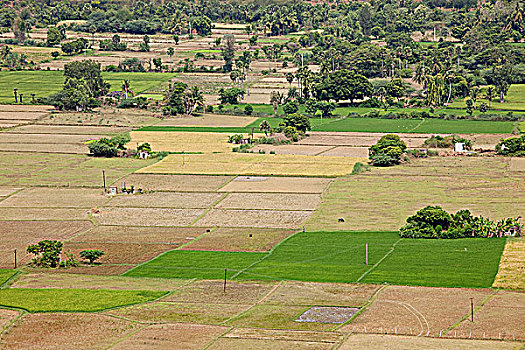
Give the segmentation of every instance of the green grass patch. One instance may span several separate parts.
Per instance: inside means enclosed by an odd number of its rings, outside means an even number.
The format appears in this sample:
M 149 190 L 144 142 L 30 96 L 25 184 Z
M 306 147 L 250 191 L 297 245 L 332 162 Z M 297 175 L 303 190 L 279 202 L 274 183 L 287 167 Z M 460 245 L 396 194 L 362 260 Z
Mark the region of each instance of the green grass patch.
M 63 71 L 0 71 L 0 103 L 14 103 L 14 96 L 13 89 L 17 88 L 19 93 L 23 93 L 27 104 L 31 101 L 30 93 L 35 93 L 37 98 L 47 97 L 61 89 L 64 81 Z M 175 76 L 174 74 L 168 73 L 143 73 L 125 72 L 121 73 L 103 72 L 104 79 L 111 84 L 110 90 L 121 90 L 121 85 L 124 80 L 130 80 L 131 88 L 138 94 L 153 88 Z
M 419 240 L 413 239 L 400 239 L 397 232 L 309 232 L 298 234 L 283 242 L 270 253 L 192 251 L 171 251 L 147 263 L 127 272 L 125 276 L 167 278 L 189 278 L 220 279 L 224 278 L 224 268 L 228 269 L 228 278 L 234 278 L 256 280 L 292 280 L 322 282 L 340 282 L 347 283 L 356 282 L 445 287 L 462 287 L 481 288 L 490 287 L 498 269 L 499 262 L 505 243 L 504 239 Z M 369 265 L 365 265 L 365 246 L 368 242 L 369 248 Z
M 500 110 L 525 111 L 525 84 L 512 84 L 509 89 L 503 103 L 499 103 L 499 96 L 494 97 L 491 104 L 492 109 L 486 113 L 498 113 Z M 466 108 L 466 104 L 464 99 L 459 99 L 450 104 L 450 107 L 457 108 Z M 482 98 L 478 98 L 476 101 L 476 106 L 479 106 L 483 101 L 489 106 L 489 100 Z M 481 97 L 484 94 L 480 94 Z
M 243 269 L 261 259 L 267 253 L 233 252 L 188 251 L 175 250 L 164 254 L 152 260 L 146 264 L 141 265 L 125 273 L 124 276 L 141 277 L 170 278 L 191 278 L 214 279 L 220 279 L 224 278 L 224 269 L 228 269 L 227 276 L 229 278 Z
M 79 289 L 40 289 L 13 288 L 0 290 L 0 306 L 24 309 L 30 312 L 93 312 L 118 307 L 151 301 L 159 298 L 168 293 L 161 291 L 140 291 L 118 290 L 101 290 Z
M 0 286 L 4 284 L 7 281 L 14 275 L 15 275 L 17 271 L 16 270 L 8 269 L 0 269 Z

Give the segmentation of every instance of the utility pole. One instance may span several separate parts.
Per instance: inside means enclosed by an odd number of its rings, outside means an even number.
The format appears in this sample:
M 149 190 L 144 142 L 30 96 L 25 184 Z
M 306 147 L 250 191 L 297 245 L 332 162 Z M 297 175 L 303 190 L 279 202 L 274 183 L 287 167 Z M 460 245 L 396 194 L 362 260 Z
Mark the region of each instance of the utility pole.
M 471 304 L 471 322 L 474 322 L 474 314 L 473 303 L 473 299 L 472 297 L 470 298 Z
M 224 273 L 224 285 L 223 290 L 225 294 L 226 291 L 227 275 L 227 268 L 225 268 Z
M 106 183 L 105 170 L 102 170 L 103 178 L 103 182 L 104 188 L 106 191 Z
M 14 249 L 14 267 L 16 270 L 17 266 L 17 249 Z

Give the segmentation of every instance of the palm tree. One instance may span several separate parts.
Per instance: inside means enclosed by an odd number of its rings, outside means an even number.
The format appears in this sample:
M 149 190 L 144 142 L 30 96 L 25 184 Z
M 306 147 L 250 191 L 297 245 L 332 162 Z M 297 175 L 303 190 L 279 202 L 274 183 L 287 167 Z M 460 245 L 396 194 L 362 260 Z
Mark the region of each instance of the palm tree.
M 454 72 L 448 71 L 445 76 L 445 79 L 449 86 L 449 91 L 447 99 L 446 105 L 448 105 L 450 101 L 452 90 L 452 83 L 454 82 L 455 78 Z
M 268 132 L 272 131 L 271 130 L 271 127 L 267 120 L 263 120 L 259 126 L 259 130 L 264 132 L 266 137 L 267 135 L 268 137 Z
M 491 109 L 491 104 L 493 97 L 494 99 L 495 94 L 495 90 L 494 86 L 491 85 L 487 87 L 486 93 L 486 97 L 489 101 L 489 109 Z
M 479 94 L 479 88 L 477 87 L 473 87 L 470 92 L 470 96 L 474 104 L 474 109 L 476 109 L 476 102 L 478 98 Z
M 187 115 L 191 115 L 193 112 L 196 106 L 204 106 L 204 95 L 200 90 L 198 86 L 194 86 L 184 92 L 183 99 L 183 103 L 186 116 Z
M 122 89 L 125 93 L 126 99 L 128 99 L 128 92 L 130 89 L 130 81 L 128 80 L 124 80 L 122 85 L 121 87 Z
M 174 55 L 174 51 L 173 47 L 169 47 L 167 50 L 167 54 L 169 55 L 170 59 L 170 65 L 172 62 L 172 56 Z
M 271 94 L 270 102 L 272 105 L 274 109 L 274 113 L 276 116 L 277 112 L 277 109 L 280 104 L 282 100 L 282 97 L 281 97 L 279 92 L 275 91 L 272 91 Z
M 287 72 L 285 75 L 287 82 L 288 80 L 289 86 L 291 89 L 291 85 L 294 79 L 294 74 L 290 72 Z

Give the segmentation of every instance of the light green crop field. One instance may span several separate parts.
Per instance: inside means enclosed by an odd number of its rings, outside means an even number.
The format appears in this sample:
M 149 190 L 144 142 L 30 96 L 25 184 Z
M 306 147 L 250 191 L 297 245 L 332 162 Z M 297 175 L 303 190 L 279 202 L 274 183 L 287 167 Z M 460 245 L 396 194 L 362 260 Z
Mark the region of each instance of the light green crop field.
M 42 98 L 47 97 L 61 89 L 64 81 L 63 71 L 0 71 L 0 103 L 14 103 L 14 94 L 13 89 L 17 88 L 19 93 L 24 94 L 24 102 L 30 103 L 31 99 L 30 94 L 34 93 L 36 98 Z M 174 74 L 166 73 L 138 73 L 124 72 L 120 73 L 104 72 L 103 76 L 106 81 L 111 84 L 110 91 L 115 90 L 121 90 L 121 85 L 124 80 L 129 80 L 131 88 L 136 93 L 141 93 L 153 88 L 175 76 Z
M 308 232 L 297 234 L 284 241 L 268 253 L 189 251 L 171 251 L 126 273 L 127 276 L 144 277 L 183 278 L 202 278 L 219 279 L 224 278 L 224 269 L 229 269 L 228 278 L 275 280 L 290 280 L 324 282 L 357 282 L 444 287 L 458 287 L 481 288 L 491 286 L 498 269 L 499 262 L 505 243 L 505 239 L 418 240 L 410 239 L 400 239 L 397 232 Z M 365 244 L 369 246 L 369 265 L 365 264 Z
M 15 270 L 7 269 L 0 269 L 0 285 L 1 285 L 11 278 L 16 272 Z
M 525 111 L 525 84 L 512 84 L 509 89 L 507 95 L 504 100 L 504 103 L 500 103 L 500 99 L 499 96 L 494 97 L 492 101 L 491 106 L 493 111 L 489 111 L 488 113 L 492 112 L 497 113 L 497 110 L 504 110 Z M 464 100 L 460 99 L 453 102 L 450 106 L 452 108 L 467 108 Z M 488 106 L 489 102 L 486 98 L 478 98 L 475 105 L 479 106 L 484 101 Z M 482 93 L 480 97 L 484 97 Z
M 168 293 L 161 291 L 141 291 L 119 290 L 113 290 L 69 289 L 46 289 L 13 288 L 0 290 L 0 306 L 24 309 L 30 312 L 92 312 L 99 311 L 111 308 L 141 303 L 157 299 Z

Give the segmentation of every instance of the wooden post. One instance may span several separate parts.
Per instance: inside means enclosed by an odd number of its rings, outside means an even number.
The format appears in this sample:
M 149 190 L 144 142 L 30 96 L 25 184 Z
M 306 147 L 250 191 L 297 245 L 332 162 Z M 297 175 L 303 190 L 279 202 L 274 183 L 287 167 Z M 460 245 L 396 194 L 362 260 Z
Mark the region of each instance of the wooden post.
M 251 134 L 252 138 L 251 142 L 253 143 L 254 141 L 254 127 L 252 127 L 252 134 L 251 132 L 252 136 Z
M 365 246 L 365 262 L 368 267 L 368 243 L 366 243 Z
M 182 152 L 182 163 L 183 167 L 185 163 L 185 155 L 183 150 Z
M 473 299 L 472 297 L 470 298 L 471 304 L 471 322 L 474 322 L 474 314 L 473 303 Z
M 223 289 L 225 294 L 226 290 L 227 276 L 227 268 L 225 268 L 224 273 L 224 287 Z
M 104 189 L 106 189 L 106 183 L 105 170 L 102 170 L 103 176 L 103 181 Z
M 14 267 L 16 270 L 17 266 L 17 249 L 14 249 Z

